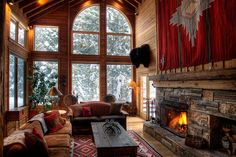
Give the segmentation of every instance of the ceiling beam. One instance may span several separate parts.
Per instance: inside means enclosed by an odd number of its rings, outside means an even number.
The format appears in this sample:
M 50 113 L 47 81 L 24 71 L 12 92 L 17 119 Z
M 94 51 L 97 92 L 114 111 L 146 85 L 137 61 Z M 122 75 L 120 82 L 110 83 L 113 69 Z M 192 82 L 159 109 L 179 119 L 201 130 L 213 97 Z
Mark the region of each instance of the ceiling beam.
M 85 2 L 85 0 L 70 0 L 70 7 L 73 7 L 77 5 L 83 3 L 81 2 Z
M 23 13 L 27 15 L 28 14 L 31 12 L 33 12 L 35 10 L 39 9 L 39 8 L 44 6 L 49 3 L 53 1 L 54 0 L 46 0 L 48 1 L 44 4 L 41 4 L 37 2 L 39 1 L 35 1 L 30 5 L 25 8 L 23 8 Z
M 25 1 L 21 1 L 19 2 L 19 6 L 20 10 L 22 8 L 24 8 L 38 1 L 36 0 L 23 0 Z
M 140 4 L 142 3 L 142 0 L 132 0 Z
M 131 5 L 136 9 L 138 8 L 138 3 L 134 1 L 130 0 L 124 0 Z
M 116 0 L 115 2 L 122 6 L 122 7 L 127 8 L 127 9 L 132 11 L 135 12 L 136 8 L 135 6 L 131 5 L 131 3 L 129 3 L 125 0 Z
M 41 16 L 41 14 L 45 14 L 43 13 L 50 11 L 63 5 L 64 4 L 64 0 L 55 0 L 51 2 L 46 4 L 43 6 L 25 15 L 31 20 L 29 21 L 33 21 L 33 17 L 34 18 L 39 15 Z

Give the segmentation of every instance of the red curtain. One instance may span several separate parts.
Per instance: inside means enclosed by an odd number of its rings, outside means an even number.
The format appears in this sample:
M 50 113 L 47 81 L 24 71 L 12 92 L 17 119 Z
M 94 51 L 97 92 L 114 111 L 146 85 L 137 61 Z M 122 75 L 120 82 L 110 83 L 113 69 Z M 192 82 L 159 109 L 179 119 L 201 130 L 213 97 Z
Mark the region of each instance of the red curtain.
M 169 20 L 176 10 L 177 6 L 177 0 L 159 0 L 158 11 L 158 16 L 159 40 L 159 66 L 161 70 L 162 70 L 180 67 L 179 66 L 178 46 L 178 34 L 177 29 L 179 28 L 171 26 Z
M 202 10 L 198 20 L 197 16 L 193 18 L 189 17 L 185 18 L 185 17 L 178 14 L 178 20 L 177 24 L 171 24 L 170 20 L 176 12 L 178 8 L 182 5 L 183 0 L 158 0 L 158 9 L 159 47 L 159 64 L 160 70 L 164 70 L 181 67 L 187 67 L 202 64 L 213 61 L 213 62 L 218 61 L 236 58 L 236 0 L 224 0 L 204 1 L 208 3 L 208 7 Z M 194 39 L 194 45 L 190 39 L 190 33 L 186 29 L 189 23 L 184 25 L 182 20 L 188 20 L 188 18 L 192 20 L 196 20 L 197 26 L 196 36 Z M 192 21 L 189 20 L 191 26 Z M 185 1 L 186 3 L 189 1 Z
M 234 58 L 236 58 L 236 6 L 236 0 L 216 0 L 212 3 L 212 7 L 208 10 L 210 10 L 210 22 L 211 26 L 210 30 L 211 44 L 212 57 L 212 61 L 219 61 L 226 60 Z
M 179 26 L 181 27 L 181 36 L 180 41 L 181 39 L 181 44 L 179 44 L 179 47 L 181 47 L 182 59 L 182 67 L 188 67 L 194 65 L 202 64 L 203 63 L 207 63 L 208 59 L 208 50 L 206 32 L 206 27 L 207 27 L 204 22 L 205 22 L 205 16 L 200 16 L 200 19 L 198 23 L 198 28 L 196 36 L 196 38 L 194 41 L 195 46 L 192 46 L 189 35 L 183 26 Z

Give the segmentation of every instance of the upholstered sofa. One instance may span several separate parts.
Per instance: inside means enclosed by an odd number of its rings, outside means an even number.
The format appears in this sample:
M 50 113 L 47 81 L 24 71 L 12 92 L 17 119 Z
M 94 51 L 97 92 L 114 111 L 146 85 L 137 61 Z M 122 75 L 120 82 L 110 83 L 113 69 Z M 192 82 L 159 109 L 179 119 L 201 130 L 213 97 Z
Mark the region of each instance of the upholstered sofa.
M 119 122 L 121 126 L 125 129 L 126 129 L 126 120 L 128 113 L 124 111 L 121 110 L 122 104 L 124 103 L 110 103 L 95 101 L 91 102 L 86 102 L 78 104 L 72 105 L 70 107 L 73 111 L 73 115 L 71 118 L 72 130 L 73 134 L 91 134 L 91 122 L 100 122 L 112 119 L 115 121 Z
M 37 134 L 43 135 L 43 140 L 46 144 L 47 154 L 46 156 L 51 157 L 67 157 L 71 156 L 72 148 L 71 143 L 72 145 L 72 137 L 71 139 L 72 131 L 72 127 L 70 121 L 64 118 L 63 127 L 55 132 L 50 132 L 52 133 L 45 132 L 45 125 L 42 124 L 42 121 L 38 118 L 32 117 L 34 118 L 28 121 L 25 125 L 18 130 L 14 132 L 8 137 L 12 136 L 14 137 L 16 133 L 19 137 L 21 133 L 18 132 L 24 132 L 30 130 L 36 130 Z M 26 134 L 24 134 L 25 136 L 23 140 L 22 139 L 23 143 L 21 142 L 14 141 L 16 142 L 5 146 L 6 138 L 4 140 L 4 157 L 16 157 L 14 156 L 21 157 L 27 157 L 32 156 L 32 152 L 30 155 L 29 150 L 30 152 L 29 148 L 26 143 Z M 37 151 L 36 151 L 34 156 L 42 156 L 37 154 L 36 155 Z M 43 115 L 38 115 L 36 116 L 40 117 Z

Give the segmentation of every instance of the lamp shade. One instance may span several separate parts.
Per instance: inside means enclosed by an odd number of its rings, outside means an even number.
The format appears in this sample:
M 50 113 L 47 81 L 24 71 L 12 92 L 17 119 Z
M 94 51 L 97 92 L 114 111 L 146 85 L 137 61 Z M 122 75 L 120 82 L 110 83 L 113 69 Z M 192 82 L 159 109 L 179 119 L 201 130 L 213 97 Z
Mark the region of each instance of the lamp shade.
M 57 87 L 53 86 L 54 87 L 51 87 L 47 94 L 49 96 L 62 96 L 63 95 L 59 90 Z

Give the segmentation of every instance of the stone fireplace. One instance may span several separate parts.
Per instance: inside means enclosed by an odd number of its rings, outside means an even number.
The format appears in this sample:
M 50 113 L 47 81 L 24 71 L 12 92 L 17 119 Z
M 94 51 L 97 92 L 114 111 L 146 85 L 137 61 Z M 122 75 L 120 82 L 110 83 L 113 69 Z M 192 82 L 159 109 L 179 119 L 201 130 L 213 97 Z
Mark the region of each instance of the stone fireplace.
M 160 103 L 160 126 L 161 126 L 166 129 L 177 135 L 181 137 L 185 137 L 187 133 L 187 115 L 188 105 L 184 103 L 175 102 L 173 101 L 169 101 L 165 100 Z
M 157 102 L 156 111 L 156 123 L 146 122 L 144 125 L 144 131 L 151 135 L 175 153 L 182 157 L 213 157 L 226 157 L 236 155 L 236 94 L 235 81 L 226 85 L 226 81 L 220 80 L 218 85 L 207 86 L 216 78 L 221 77 L 225 77 L 226 79 L 233 78 L 232 73 L 229 74 L 225 73 L 226 77 L 223 73 L 218 74 L 207 72 L 202 74 L 200 72 L 193 75 L 185 75 L 185 81 L 180 81 L 184 77 L 180 74 L 175 77 L 169 75 L 165 75 L 161 77 L 155 77 L 154 80 L 157 79 L 162 80 L 153 84 L 156 88 L 156 98 Z M 196 137 L 207 143 L 203 147 L 197 147 L 186 145 L 186 136 L 191 137 Z M 196 83 L 192 85 L 193 79 L 197 79 Z M 209 79 L 205 83 L 201 85 L 204 79 Z M 168 79 L 176 79 L 177 81 Z

